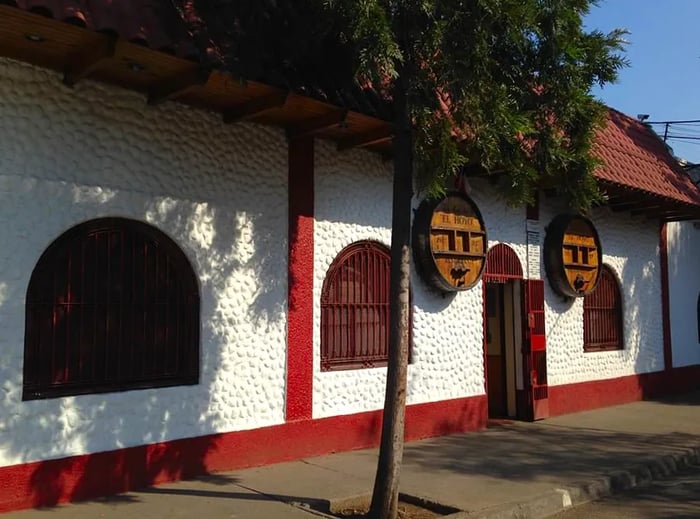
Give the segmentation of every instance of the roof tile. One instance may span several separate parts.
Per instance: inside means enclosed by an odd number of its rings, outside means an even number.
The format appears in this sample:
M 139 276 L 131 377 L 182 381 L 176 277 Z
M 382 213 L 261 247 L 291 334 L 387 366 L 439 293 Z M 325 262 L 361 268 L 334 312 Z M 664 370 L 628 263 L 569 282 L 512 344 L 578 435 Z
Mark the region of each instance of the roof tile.
M 700 189 L 693 182 L 670 152 L 664 142 L 648 127 L 639 121 L 613 109 L 609 109 L 606 124 L 598 133 L 592 150 L 604 163 L 594 171 L 597 178 L 629 188 L 640 190 L 652 195 L 660 196 L 684 203 L 700 206 Z
M 113 33 L 128 41 L 139 43 L 154 49 L 190 58 L 196 57 L 197 53 L 192 41 L 185 33 L 174 8 L 166 2 L 154 2 L 150 0 L 6 0 L 0 3 L 12 3 L 18 8 L 84 27 L 94 31 Z M 181 34 L 172 34 L 178 30 Z

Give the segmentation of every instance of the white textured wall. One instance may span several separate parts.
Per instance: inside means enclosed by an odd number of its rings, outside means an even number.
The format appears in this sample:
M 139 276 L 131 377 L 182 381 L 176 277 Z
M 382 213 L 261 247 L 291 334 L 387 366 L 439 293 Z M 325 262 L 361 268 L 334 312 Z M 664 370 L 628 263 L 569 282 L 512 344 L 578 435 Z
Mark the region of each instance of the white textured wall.
M 668 261 L 669 267 L 669 286 L 671 334 L 673 366 L 677 367 L 700 364 L 700 343 L 698 339 L 698 322 L 697 307 L 700 294 L 700 229 L 695 228 L 692 222 L 676 222 L 667 224 Z
M 148 108 L 140 95 L 85 81 L 72 90 L 62 86 L 58 74 L 0 59 L 0 303 L 0 466 L 226 431 L 248 429 L 284 422 L 287 236 L 286 145 L 281 131 L 252 125 L 222 125 L 218 117 L 171 103 Z M 200 385 L 21 402 L 25 294 L 33 266 L 48 244 L 71 226 L 101 216 L 121 216 L 149 222 L 173 238 L 193 263 L 201 288 L 201 374 Z M 330 143 L 317 142 L 314 295 L 314 418 L 381 409 L 384 395 L 385 368 L 320 372 L 320 295 L 325 273 L 336 255 L 350 243 L 368 238 L 390 245 L 391 168 L 377 156 L 360 150 L 338 154 Z M 593 215 L 602 239 L 606 260 L 622 280 L 625 287 L 625 351 L 583 354 L 581 300 L 566 304 L 546 288 L 550 384 L 560 384 L 660 370 L 663 366 L 657 236 L 655 226 L 601 210 Z M 433 291 L 413 272 L 413 361 L 409 369 L 409 404 L 484 394 L 482 286 L 446 297 Z M 473 181 L 471 194 L 485 218 L 490 244 L 508 243 L 516 252 L 526 273 L 536 267 L 528 253 L 524 209 L 509 209 L 490 183 Z M 543 203 L 542 230 L 556 212 Z
M 375 156 L 361 151 L 336 155 L 330 146 L 318 145 L 317 150 L 315 196 L 316 224 L 315 228 L 314 331 L 314 418 L 380 409 L 383 405 L 386 368 L 379 368 L 320 372 L 320 296 L 325 275 L 334 258 L 344 247 L 358 240 L 371 239 L 390 245 L 391 199 L 391 166 Z M 414 271 L 412 278 L 413 302 L 413 340 L 412 361 L 408 374 L 408 404 L 465 397 L 484 394 L 482 291 L 481 282 L 469 290 L 446 296 L 432 291 Z M 487 183 L 471 193 L 486 220 L 490 245 L 507 240 L 517 252 L 525 268 L 526 255 L 524 209 L 508 210 Z
M 600 209 L 593 212 L 592 217 L 602 240 L 605 263 L 613 269 L 621 282 L 623 294 L 625 348 L 621 351 L 583 353 L 583 300 L 564 301 L 545 283 L 549 384 L 556 385 L 618 377 L 664 369 L 657 227 L 642 220 Z M 324 277 L 333 259 L 344 247 L 358 240 L 371 239 L 390 245 L 391 170 L 375 156 L 361 152 L 347 153 L 338 158 L 329 147 L 319 146 L 316 165 L 316 203 L 314 305 L 314 418 L 381 409 L 384 396 L 385 368 L 362 369 L 330 372 L 320 372 L 320 296 Z M 445 296 L 432 292 L 414 272 L 412 283 L 414 303 L 413 330 L 413 362 L 409 367 L 409 404 L 484 394 L 482 283 L 467 291 Z M 510 209 L 493 186 L 487 182 L 472 180 L 470 194 L 479 207 L 487 227 L 490 247 L 500 242 L 508 244 L 518 255 L 525 275 L 536 268 L 545 280 L 544 265 L 531 256 L 540 250 L 545 238 L 545 227 L 563 208 L 546 199 L 542 203 L 538 243 L 531 243 L 528 256 L 527 227 L 524 208 Z
M 285 376 L 287 237 L 286 145 L 282 132 L 252 125 L 223 125 L 218 117 L 171 103 L 149 108 L 141 95 L 85 81 L 72 90 L 64 87 L 58 74 L 0 59 L 0 466 L 218 432 L 251 428 L 283 422 Z M 121 216 L 149 222 L 173 238 L 193 263 L 201 288 L 201 375 L 199 385 L 22 402 L 24 300 L 32 269 L 44 249 L 65 230 L 83 221 L 103 216 Z
M 591 218 L 598 231 L 603 251 L 603 262 L 612 268 L 621 284 L 624 319 L 623 329 L 625 349 L 617 351 L 583 353 L 583 298 L 576 298 L 572 301 L 567 301 L 552 291 L 549 282 L 545 283 L 548 380 L 550 385 L 556 385 L 619 377 L 663 370 L 663 341 L 658 240 L 658 226 L 641 218 L 634 219 L 627 213 L 614 213 L 603 207 L 592 212 Z M 540 216 L 543 230 L 562 208 L 553 206 L 551 200 L 544 200 Z M 541 274 L 546 279 L 543 263 Z M 542 244 L 546 233 L 541 232 Z

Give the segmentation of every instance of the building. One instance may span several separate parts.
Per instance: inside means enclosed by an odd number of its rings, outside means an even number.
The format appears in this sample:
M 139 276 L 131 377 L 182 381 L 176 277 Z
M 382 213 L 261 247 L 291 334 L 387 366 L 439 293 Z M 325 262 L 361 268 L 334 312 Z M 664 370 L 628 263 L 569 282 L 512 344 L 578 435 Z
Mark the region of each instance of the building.
M 148 23 L 130 25 L 106 10 L 76 11 L 72 3 L 59 0 L 0 5 L 0 286 L 0 511 L 87 498 L 210 471 L 250 466 L 377 444 L 383 398 L 391 168 L 382 155 L 392 136 L 381 119 L 254 83 L 244 87 L 215 72 L 203 79 L 196 64 L 182 58 L 186 45 L 164 54 L 155 32 L 140 34 Z M 443 230 L 451 252 L 457 252 L 449 236 L 476 240 L 483 276 L 468 290 L 440 293 L 415 271 L 412 282 L 412 342 L 406 436 L 411 439 L 483 428 L 490 414 L 530 419 L 619 403 L 694 387 L 700 371 L 695 329 L 674 328 L 678 282 L 695 271 L 678 238 L 667 238 L 662 222 L 699 217 L 700 194 L 645 126 L 612 110 L 597 149 L 605 164 L 597 174 L 611 202 L 589 216 L 598 238 L 575 245 L 578 255 L 601 252 L 600 263 L 569 258 L 583 271 L 594 265 L 603 288 L 584 298 L 557 295 L 546 277 L 544 245 L 553 221 L 566 211 L 559 199 L 542 194 L 537 208 L 509 209 L 488 179 L 469 179 L 469 196 L 454 195 L 479 211 Z
M 669 295 L 672 362 L 674 367 L 682 367 L 690 369 L 700 363 L 700 280 L 696 271 L 694 258 L 698 258 L 698 234 L 700 230 L 700 223 L 679 221 L 667 224 L 667 242 L 669 258 Z M 697 185 L 699 179 L 700 169 L 697 165 L 685 164 L 684 167 L 692 181 Z

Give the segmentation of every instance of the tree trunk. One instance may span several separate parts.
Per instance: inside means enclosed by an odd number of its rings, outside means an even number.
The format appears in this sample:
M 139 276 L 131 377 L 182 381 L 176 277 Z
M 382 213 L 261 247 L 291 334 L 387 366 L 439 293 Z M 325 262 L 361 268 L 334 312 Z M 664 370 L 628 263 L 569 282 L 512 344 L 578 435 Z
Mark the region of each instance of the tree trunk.
M 409 291 L 411 251 L 410 244 L 411 203 L 413 192 L 413 146 L 411 128 L 408 114 L 405 88 L 398 80 L 394 89 L 395 133 L 393 142 L 394 162 L 391 253 L 390 304 L 390 338 L 386 390 L 381 441 L 378 464 L 369 516 L 374 519 L 396 519 L 398 510 L 399 477 L 403 453 L 409 337 L 410 295 Z

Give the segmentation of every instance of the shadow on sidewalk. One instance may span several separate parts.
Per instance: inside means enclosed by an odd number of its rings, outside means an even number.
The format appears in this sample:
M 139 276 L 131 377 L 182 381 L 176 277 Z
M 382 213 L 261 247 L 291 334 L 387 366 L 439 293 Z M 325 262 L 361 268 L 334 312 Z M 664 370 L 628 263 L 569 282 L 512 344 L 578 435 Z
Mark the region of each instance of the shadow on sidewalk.
M 251 501 L 275 501 L 298 504 L 321 511 L 328 510 L 329 504 L 327 500 L 309 497 L 304 497 L 275 493 L 265 493 L 242 484 L 239 478 L 221 474 L 211 474 L 177 483 L 177 487 L 162 486 L 139 489 L 135 494 L 170 495 L 200 497 L 216 499 L 225 499 Z M 226 489 L 214 490 L 210 486 L 226 487 Z
M 624 433 L 548 424 L 514 424 L 501 426 L 476 434 L 458 435 L 434 439 L 418 445 L 407 444 L 405 452 L 406 466 L 418 470 L 436 473 L 448 473 L 490 477 L 510 480 L 531 481 L 549 479 L 564 482 L 599 476 L 603 473 L 640 464 L 647 458 L 700 444 L 700 436 L 684 433 L 677 433 L 657 435 Z
M 656 400 L 664 404 L 671 405 L 696 406 L 700 405 L 700 391 L 696 391 L 657 399 Z

